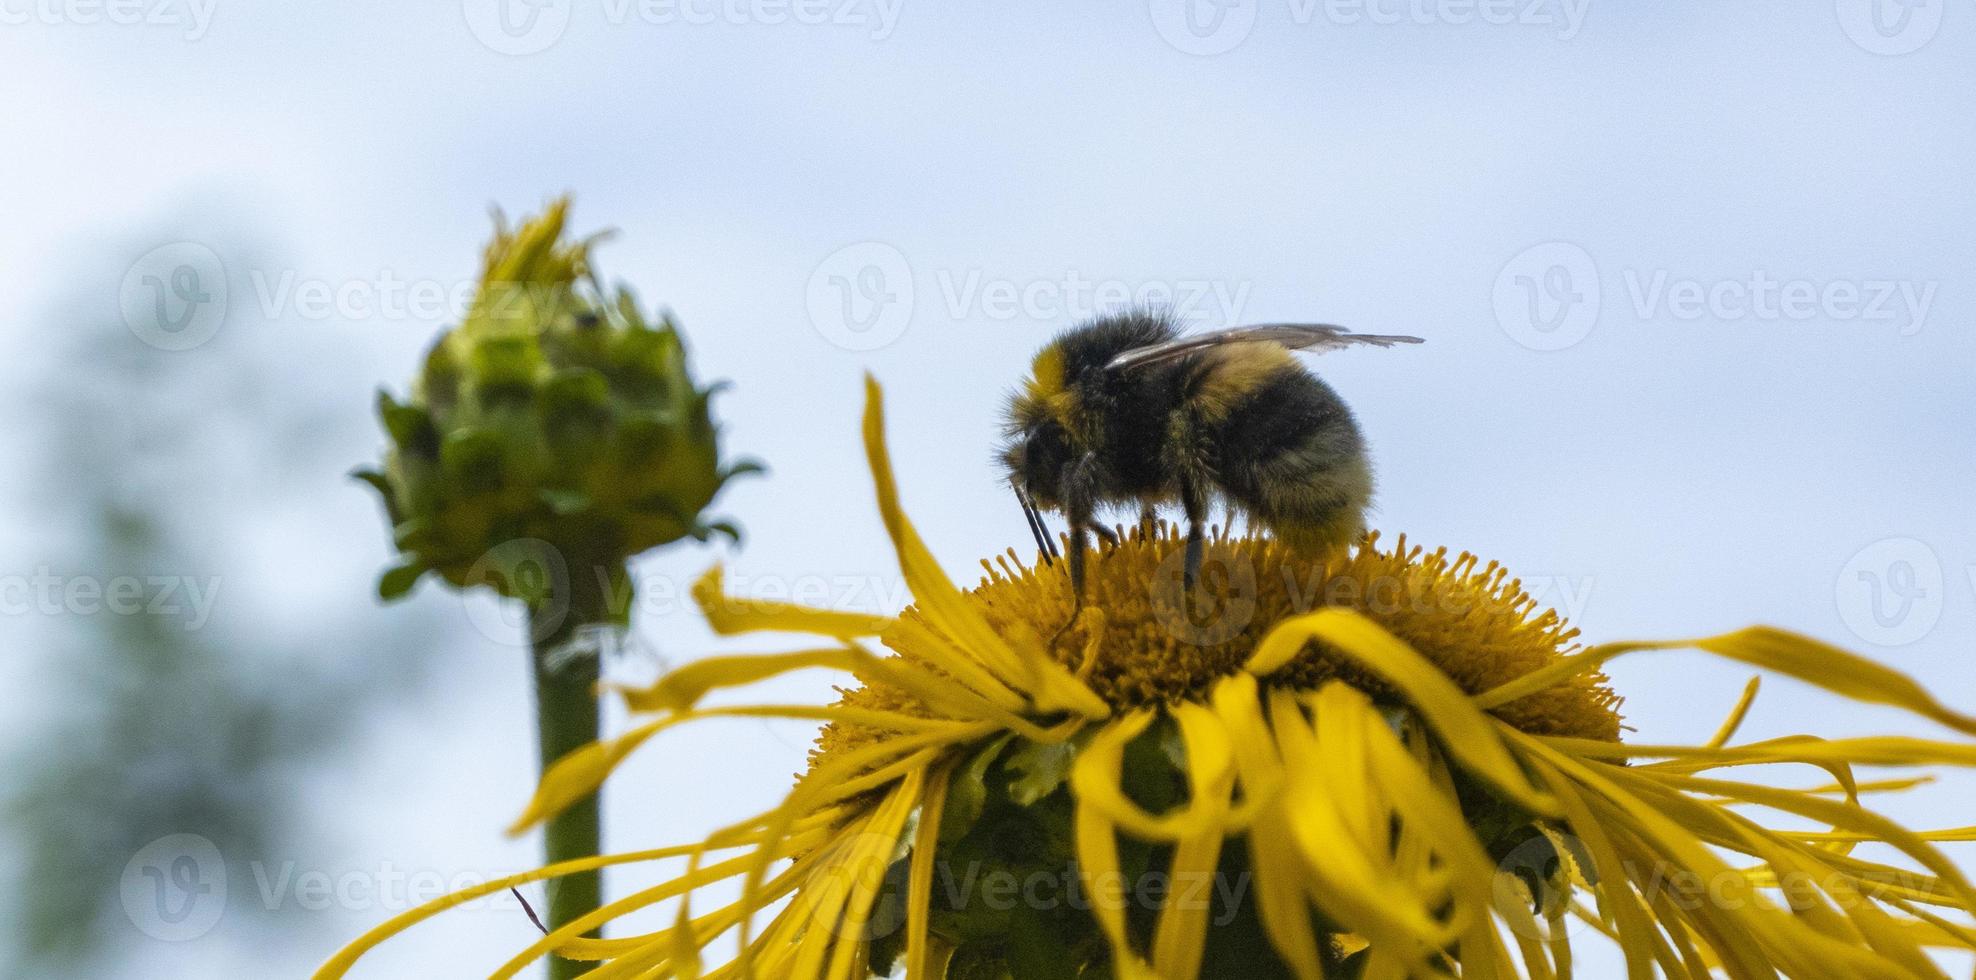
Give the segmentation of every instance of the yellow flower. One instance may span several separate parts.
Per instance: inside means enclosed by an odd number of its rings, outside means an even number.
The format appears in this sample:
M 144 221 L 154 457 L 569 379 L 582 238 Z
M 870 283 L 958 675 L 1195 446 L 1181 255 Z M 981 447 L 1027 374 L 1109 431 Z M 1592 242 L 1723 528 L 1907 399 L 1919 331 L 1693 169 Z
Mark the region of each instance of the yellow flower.
M 1856 779 L 1853 766 L 1976 765 L 1972 742 L 1893 737 L 1733 741 L 1758 689 L 1753 681 L 1713 739 L 1695 746 L 1626 743 L 1602 665 L 1626 654 L 1686 646 L 1804 681 L 1860 702 L 1899 707 L 1969 736 L 1976 727 L 1905 676 L 1810 639 L 1763 627 L 1687 642 L 1574 646 L 1574 633 L 1496 566 L 1369 539 L 1353 550 L 1310 560 L 1253 536 L 1212 541 L 1201 588 L 1189 596 L 1180 584 L 1179 544 L 1167 529 L 1142 529 L 1096 558 L 1081 609 L 1061 572 L 998 557 L 977 589 L 962 591 L 941 570 L 903 513 L 884 442 L 880 392 L 870 384 L 864 435 L 880 507 L 915 603 L 895 619 L 721 596 L 718 569 L 694 591 L 718 632 L 807 632 L 824 642 L 793 653 L 704 658 L 625 698 L 652 720 L 565 758 L 547 774 L 516 829 L 528 828 L 595 790 L 624 755 L 673 725 L 719 715 L 800 718 L 826 723 L 808 769 L 778 807 L 715 831 L 698 844 L 566 863 L 466 891 L 392 919 L 339 953 L 317 976 L 338 977 L 369 947 L 441 909 L 522 883 L 612 864 L 685 856 L 683 875 L 618 900 L 522 949 L 497 977 L 548 954 L 599 962 L 591 977 L 864 977 L 898 962 L 909 979 L 955 974 L 1152 977 L 1569 977 L 1576 933 L 1623 949 L 1628 977 L 1942 977 L 1934 949 L 1976 950 L 1976 888 L 1934 843 L 1976 839 L 1976 827 L 1912 832 L 1860 805 L 1860 795 L 1922 781 Z M 698 706 L 704 694 L 811 667 L 841 668 L 863 682 L 831 706 Z M 624 938 L 582 939 L 592 928 L 677 897 L 672 927 Z M 1818 785 L 1796 790 L 1739 780 L 1717 770 L 1793 764 L 1816 768 Z M 1015 904 L 994 905 L 961 864 L 1028 873 Z M 698 889 L 739 882 L 739 897 L 709 912 L 692 908 Z M 738 939 L 738 958 L 708 969 L 702 950 L 724 935 Z M 1773 829 L 1746 812 L 1754 805 L 1820 829 Z M 1885 844 L 1886 861 L 1855 854 L 1860 843 Z

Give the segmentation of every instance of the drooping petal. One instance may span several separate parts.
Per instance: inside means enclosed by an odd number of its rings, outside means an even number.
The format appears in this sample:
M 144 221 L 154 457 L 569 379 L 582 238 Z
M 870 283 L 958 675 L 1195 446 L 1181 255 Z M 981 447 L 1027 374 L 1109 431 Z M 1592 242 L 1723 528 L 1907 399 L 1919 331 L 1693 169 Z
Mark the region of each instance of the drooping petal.
M 1074 843 L 1080 877 L 1086 899 L 1110 947 L 1115 977 L 1119 980 L 1160 980 L 1149 964 L 1134 950 L 1127 933 L 1125 915 L 1127 890 L 1117 851 L 1116 827 L 1103 809 L 1081 805 L 1076 808 L 1074 819 Z M 1119 769 L 1101 775 L 1114 784 L 1122 776 Z
M 733 596 L 725 591 L 723 584 L 724 570 L 716 563 L 692 585 L 691 593 L 709 626 L 721 636 L 761 631 L 810 633 L 845 640 L 881 634 L 895 622 L 891 617 L 818 608 L 778 601 Z
M 885 440 L 882 392 L 874 379 L 867 377 L 864 440 L 882 517 L 919 611 L 937 628 L 950 636 L 960 649 L 1014 688 L 1026 691 L 1040 711 L 1069 711 L 1092 719 L 1109 716 L 1110 707 L 1040 648 L 1014 646 L 993 630 L 979 609 L 967 601 L 923 543 L 901 506 Z
M 1486 711 L 1556 685 L 1573 676 L 1596 669 L 1616 657 L 1637 652 L 1691 648 L 1706 651 L 1764 669 L 1773 670 L 1858 701 L 1902 708 L 1966 734 L 1976 734 L 1976 718 L 1947 708 L 1914 680 L 1896 671 L 1811 638 L 1770 627 L 1753 627 L 1727 634 L 1690 641 L 1640 642 L 1601 645 L 1506 683 L 1475 697 L 1475 703 Z
M 498 878 L 448 894 L 396 915 L 368 931 L 339 950 L 312 974 L 312 980 L 337 980 L 345 975 L 358 959 L 384 941 L 429 918 L 477 899 L 501 893 L 523 885 L 605 867 L 685 856 L 705 845 L 693 844 L 573 860 Z
M 1279 798 L 1286 778 L 1261 710 L 1258 686 L 1253 675 L 1239 673 L 1222 680 L 1213 693 L 1213 708 L 1229 734 L 1243 796 L 1242 808 L 1255 811 L 1253 818 L 1246 821 L 1260 919 L 1275 949 L 1300 980 L 1322 980 L 1323 970 L 1303 874 L 1299 870 L 1288 821 L 1288 811 Z
M 1154 932 L 1152 967 L 1163 977 L 1192 977 L 1198 974 L 1204 953 L 1216 872 L 1225 836 L 1229 833 L 1228 816 L 1235 779 L 1230 735 L 1209 707 L 1183 702 L 1171 708 L 1184 739 L 1191 804 L 1203 809 L 1206 830 L 1177 842 L 1168 872 L 1170 888 Z
M 1310 895 L 1316 907 L 1346 930 L 1364 937 L 1377 954 L 1369 970 L 1384 969 L 1431 973 L 1430 962 L 1454 937 L 1434 913 L 1439 895 L 1423 896 L 1423 891 L 1439 890 L 1422 882 L 1402 880 L 1391 867 L 1390 822 L 1375 827 L 1362 818 L 1374 801 L 1384 810 L 1383 791 L 1372 783 L 1366 756 L 1349 752 L 1364 745 L 1360 738 L 1328 745 L 1294 693 L 1280 690 L 1271 693 L 1269 723 L 1288 776 L 1282 799 L 1298 854 L 1297 868 L 1308 878 Z
M 786 718 L 829 721 L 848 720 L 881 728 L 932 734 L 932 740 L 963 740 L 980 727 L 964 721 L 917 718 L 899 714 L 833 707 L 770 705 L 756 705 L 713 708 L 672 714 L 638 726 L 614 738 L 588 744 L 557 760 L 544 774 L 530 802 L 508 830 L 509 835 L 520 834 L 594 792 L 623 760 L 652 737 L 674 726 L 693 720 L 725 717 Z
M 1556 814 L 1558 803 L 1533 785 L 1505 749 L 1492 723 L 1442 671 L 1364 615 L 1341 609 L 1326 609 L 1284 621 L 1267 635 L 1247 664 L 1247 671 L 1265 676 L 1298 654 L 1309 640 L 1320 640 L 1354 658 L 1394 685 L 1445 741 L 1452 756 L 1522 806 L 1539 815 Z
M 1193 799 L 1163 814 L 1150 814 L 1127 797 L 1120 784 L 1125 747 L 1147 729 L 1157 715 L 1150 709 L 1140 709 L 1102 727 L 1079 752 L 1072 768 L 1071 783 L 1080 810 L 1089 809 L 1102 812 L 1108 821 L 1143 839 L 1157 841 L 1180 841 L 1224 828 L 1226 805 L 1207 799 Z M 1202 779 L 1212 786 L 1232 778 L 1233 761 L 1224 738 L 1217 739 L 1202 733 L 1200 756 L 1190 760 L 1190 767 L 1198 767 Z M 1196 743 L 1188 742 L 1191 751 Z
M 919 821 L 912 847 L 912 862 L 909 868 L 906 950 L 906 980 L 936 980 L 929 975 L 930 946 L 929 938 L 933 886 L 942 818 L 952 766 L 937 769 L 928 777 L 925 798 L 918 816 Z
M 822 668 L 855 673 L 861 665 L 856 649 L 845 647 L 836 647 L 771 654 L 747 654 L 708 657 L 686 663 L 668 672 L 649 688 L 623 690 L 624 696 L 630 710 L 645 712 L 666 711 L 681 712 L 691 710 L 706 693 L 717 688 L 749 685 L 795 670 Z

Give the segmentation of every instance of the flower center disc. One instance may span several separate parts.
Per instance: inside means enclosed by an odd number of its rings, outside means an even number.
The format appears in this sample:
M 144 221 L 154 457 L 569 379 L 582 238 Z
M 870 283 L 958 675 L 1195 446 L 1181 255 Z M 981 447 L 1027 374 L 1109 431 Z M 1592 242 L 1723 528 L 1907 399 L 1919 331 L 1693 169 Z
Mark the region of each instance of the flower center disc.
M 1376 533 L 1352 548 L 1310 558 L 1264 535 L 1214 536 L 1207 541 L 1199 580 L 1191 594 L 1183 585 L 1184 537 L 1164 523 L 1149 535 L 1134 527 L 1117 546 L 1099 546 L 1090 556 L 1085 606 L 1102 616 L 1097 638 L 1080 621 L 1064 564 L 1025 566 L 1012 553 L 982 564 L 989 574 L 966 595 L 1001 635 L 1041 637 L 1055 660 L 1080 673 L 1088 687 L 1116 709 L 1202 698 L 1216 680 L 1240 670 L 1266 634 L 1287 619 L 1331 607 L 1350 608 L 1370 618 L 1440 668 L 1466 693 L 1477 694 L 1553 663 L 1576 649 L 1577 630 L 1537 603 L 1497 562 L 1480 565 L 1476 556 L 1410 546 L 1402 535 L 1391 550 L 1381 550 Z M 1495 709 L 1492 713 L 1527 733 L 1618 741 L 1620 700 L 1600 672 L 1588 672 Z M 1378 698 L 1391 690 L 1380 678 L 1340 653 L 1313 641 L 1298 657 L 1271 675 L 1268 682 L 1310 689 L 1337 678 Z M 922 649 L 932 626 L 910 606 L 883 641 L 903 658 L 937 671 Z M 938 716 L 904 691 L 871 684 L 844 692 L 844 705 Z M 879 734 L 833 723 L 820 737 L 818 757 L 872 742 Z

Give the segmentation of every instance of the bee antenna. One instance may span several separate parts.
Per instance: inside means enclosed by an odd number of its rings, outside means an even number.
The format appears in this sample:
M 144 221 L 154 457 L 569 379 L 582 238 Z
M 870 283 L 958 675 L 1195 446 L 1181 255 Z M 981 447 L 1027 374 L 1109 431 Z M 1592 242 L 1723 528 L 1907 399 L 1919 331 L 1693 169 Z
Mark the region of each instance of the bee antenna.
M 1028 504 L 1038 530 L 1041 536 L 1047 552 L 1052 560 L 1061 556 L 1054 535 L 1050 534 L 1049 527 L 1032 499 Z
M 1036 507 L 1015 481 L 1011 479 L 1011 486 L 1024 513 L 1025 518 L 1036 541 L 1043 563 L 1048 566 L 1058 555 L 1054 542 L 1050 540 L 1047 529 Z

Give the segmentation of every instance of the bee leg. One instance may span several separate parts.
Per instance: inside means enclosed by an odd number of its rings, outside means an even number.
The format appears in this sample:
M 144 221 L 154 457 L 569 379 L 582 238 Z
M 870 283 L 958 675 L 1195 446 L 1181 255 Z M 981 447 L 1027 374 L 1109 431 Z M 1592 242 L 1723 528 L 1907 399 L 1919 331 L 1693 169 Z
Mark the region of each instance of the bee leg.
M 1116 544 L 1108 529 L 1097 528 L 1093 520 L 1098 472 L 1096 455 L 1088 452 L 1083 458 L 1065 467 L 1060 495 L 1070 528 L 1067 556 L 1073 590 L 1080 608 L 1082 602 L 1089 531 L 1095 530 Z
M 1151 502 L 1142 505 L 1139 521 L 1142 537 L 1149 541 L 1158 528 L 1158 516 L 1156 508 Z
M 1203 559 L 1205 534 L 1203 525 L 1207 515 L 1206 495 L 1190 483 L 1182 485 L 1181 493 L 1182 503 L 1188 523 L 1183 584 L 1190 593 L 1194 587 Z
M 1108 546 L 1115 547 L 1120 543 L 1119 535 L 1111 528 L 1101 523 L 1093 523 L 1089 529 Z
M 1085 526 L 1073 522 L 1070 527 L 1067 558 L 1071 582 L 1077 608 L 1081 609 L 1083 595 L 1088 541 Z

